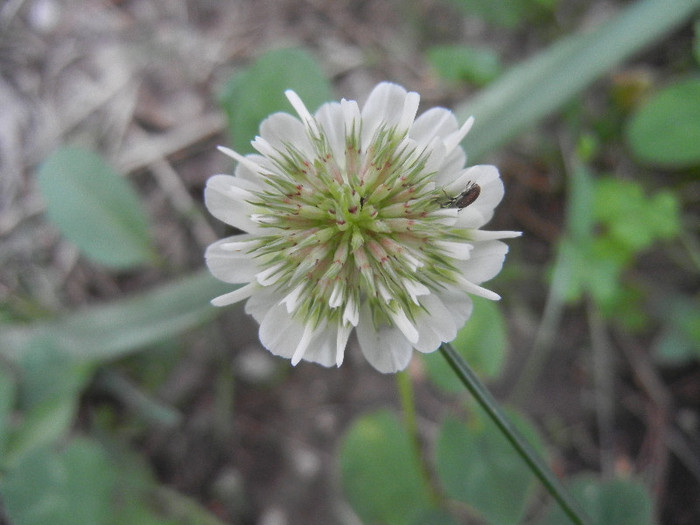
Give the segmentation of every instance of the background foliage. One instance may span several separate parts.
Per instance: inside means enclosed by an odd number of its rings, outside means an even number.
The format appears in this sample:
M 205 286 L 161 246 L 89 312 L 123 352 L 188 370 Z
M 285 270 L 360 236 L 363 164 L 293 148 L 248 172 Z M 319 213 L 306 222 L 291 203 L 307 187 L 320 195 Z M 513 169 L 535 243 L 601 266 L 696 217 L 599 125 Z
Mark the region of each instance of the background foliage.
M 454 341 L 457 350 L 494 386 L 520 429 L 564 479 L 596 524 L 695 523 L 700 517 L 696 496 L 700 486 L 697 388 L 700 383 L 697 215 L 700 125 L 698 1 L 646 0 L 623 5 L 594 24 L 586 16 L 594 10 L 566 0 L 391 2 L 394 27 L 383 25 L 382 1 L 359 5 L 324 3 L 299 15 L 297 2 L 278 3 L 256 14 L 284 22 L 294 37 L 291 47 L 270 23 L 268 44 L 241 53 L 249 27 L 226 25 L 246 11 L 244 5 L 185 7 L 185 14 L 172 2 L 90 4 L 103 18 L 83 19 L 76 4 L 58 13 L 55 2 L 11 2 L 1 9 L 4 93 L 18 93 L 1 127 L 3 212 L 0 228 L 8 252 L 3 257 L 0 341 L 0 518 L 12 524 L 75 523 L 272 523 L 279 510 L 292 523 L 494 523 L 566 523 L 501 436 L 467 398 L 439 354 L 417 357 L 410 370 L 411 400 L 402 388 L 404 415 L 397 412 L 392 377 L 379 376 L 352 359 L 340 370 L 318 370 L 305 364 L 292 371 L 254 346 L 255 331 L 239 313 L 214 310 L 207 301 L 227 288 L 200 269 L 202 249 L 218 235 L 201 215 L 200 190 L 208 174 L 232 168 L 213 151 L 217 141 L 246 153 L 260 121 L 273 111 L 290 111 L 282 90 L 294 88 L 311 108 L 338 96 L 362 97 L 377 80 L 392 79 L 422 93 L 427 103 L 455 106 L 462 118 L 474 113 L 477 122 L 464 144 L 472 162 L 489 157 L 499 163 L 508 191 L 493 228 L 523 230 L 496 284 L 504 304 L 477 301 L 473 316 Z M 133 41 L 123 32 L 124 57 L 100 33 L 110 22 L 138 30 L 137 21 L 156 32 Z M 71 61 L 71 48 L 58 45 L 45 64 L 33 63 L 50 45 L 79 37 L 96 44 L 93 54 Z M 54 108 L 61 127 L 43 126 L 25 151 L 11 138 Z M 85 89 L 82 97 L 65 96 L 51 71 Z M 315 486 L 330 478 L 335 489 L 329 506 Z M 192 91 L 204 91 L 212 115 L 204 119 Z M 390 39 L 410 28 L 412 38 L 397 51 Z M 308 39 L 308 28 L 337 30 L 328 38 Z M 181 93 L 169 81 L 173 70 L 184 70 Z M 119 107 L 100 120 L 99 108 L 115 100 Z M 38 195 L 45 215 L 30 211 Z M 164 69 L 148 70 L 143 55 Z M 33 94 L 30 79 L 47 90 Z M 188 23 L 200 31 L 187 40 Z

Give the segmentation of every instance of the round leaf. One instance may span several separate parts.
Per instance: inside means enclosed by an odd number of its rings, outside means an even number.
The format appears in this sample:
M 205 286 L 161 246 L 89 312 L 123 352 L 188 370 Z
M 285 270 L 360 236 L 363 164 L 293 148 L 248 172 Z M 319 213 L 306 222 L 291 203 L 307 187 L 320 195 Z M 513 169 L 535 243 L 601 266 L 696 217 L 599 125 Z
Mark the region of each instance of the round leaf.
M 441 78 L 454 82 L 464 81 L 473 83 L 477 85 L 485 85 L 500 74 L 502 67 L 498 56 L 493 50 L 486 48 L 479 48 L 468 46 L 456 46 L 437 46 L 429 49 L 427 55 L 428 59 Z
M 627 141 L 637 159 L 642 162 L 665 167 L 680 168 L 694 166 L 700 164 L 700 78 L 691 78 L 669 86 L 658 93 L 642 107 L 632 118 L 626 130 Z
M 116 269 L 123 269 L 151 262 L 153 258 L 148 231 L 148 222 L 138 196 L 125 179 L 117 173 L 98 155 L 88 150 L 72 147 L 62 147 L 50 155 L 40 166 L 38 172 L 38 185 L 46 201 L 49 220 L 56 225 L 64 236 L 76 244 L 85 255 L 97 262 Z
M 332 91 L 330 85 L 315 59 L 306 51 L 298 49 L 282 49 L 266 53 L 248 68 L 235 74 L 226 85 L 220 98 L 220 102 L 228 117 L 228 121 L 233 148 L 240 153 L 252 152 L 250 141 L 257 135 L 260 123 L 270 114 L 280 111 L 291 111 L 291 107 L 284 94 L 285 89 L 293 89 L 301 98 L 311 113 L 321 104 L 332 99 Z
M 393 414 L 387 411 L 379 411 L 362 417 L 354 422 L 347 435 L 342 446 L 340 458 L 343 483 L 349 501 L 364 523 L 377 523 L 394 525 L 411 524 L 421 513 L 430 509 L 429 494 L 418 465 L 410 439 L 401 424 Z
M 437 472 L 448 496 L 469 505 L 478 511 L 489 523 L 503 525 L 520 523 L 533 491 L 535 477 L 498 428 L 479 411 L 480 416 L 467 424 L 449 417 L 442 425 L 437 446 Z M 543 448 L 534 428 L 521 417 L 509 412 L 512 422 L 538 452 Z
M 577 499 L 591 520 L 591 525 L 652 525 L 652 502 L 645 488 L 639 483 L 626 480 L 599 481 L 589 476 L 583 476 L 577 478 L 570 486 L 572 496 Z M 543 521 L 540 525 L 568 525 L 572 522 L 564 514 L 559 507 L 553 505 Z
M 491 378 L 498 377 L 503 367 L 506 349 L 506 329 L 504 319 L 497 303 L 481 299 L 474 299 L 474 309 L 471 317 L 459 332 L 456 338 L 452 343 L 455 348 L 479 374 Z M 429 377 L 437 386 L 448 392 L 464 392 L 464 387 L 440 353 L 436 352 L 429 354 L 423 355 Z
M 8 517 L 14 525 L 43 525 L 49 523 L 53 525 L 97 524 L 108 523 L 112 514 L 112 499 L 116 478 L 113 465 L 109 461 L 103 449 L 95 442 L 85 439 L 75 439 L 64 451 L 56 452 L 49 447 L 36 450 L 33 454 L 29 454 L 0 481 L 0 488 Z

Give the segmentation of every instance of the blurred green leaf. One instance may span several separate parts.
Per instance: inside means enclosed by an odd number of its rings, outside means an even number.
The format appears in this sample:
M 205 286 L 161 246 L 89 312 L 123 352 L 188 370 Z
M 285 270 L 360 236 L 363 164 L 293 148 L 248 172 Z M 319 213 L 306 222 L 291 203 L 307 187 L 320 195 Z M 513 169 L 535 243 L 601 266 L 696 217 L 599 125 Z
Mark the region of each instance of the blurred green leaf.
M 601 481 L 589 476 L 579 476 L 571 483 L 570 488 L 572 496 L 577 499 L 591 519 L 591 525 L 649 525 L 653 524 L 652 515 L 652 501 L 647 491 L 640 483 L 626 480 Z M 571 522 L 556 505 L 553 505 L 541 525 L 570 525 Z
M 457 108 L 458 119 L 462 122 L 472 115 L 476 118 L 474 126 L 465 140 L 465 147 L 471 159 L 477 159 L 556 110 L 598 78 L 633 54 L 687 20 L 696 10 L 700 4 L 699 0 L 642 0 L 631 4 L 617 16 L 589 32 L 567 37 L 530 59 L 510 69 L 472 99 Z
M 13 377 L 4 365 L 0 362 L 0 458 L 5 457 L 5 451 L 10 432 L 10 419 L 14 405 L 16 393 L 16 385 Z
M 14 525 L 96 525 L 111 523 L 111 499 L 115 481 L 114 469 L 100 445 L 87 439 L 74 439 L 64 451 L 55 452 L 52 447 L 44 447 L 24 456 L 21 462 L 12 469 L 0 481 L 6 513 Z
M 31 456 L 41 447 L 54 445 L 66 437 L 71 430 L 77 409 L 78 398 L 62 397 L 54 399 L 47 399 L 23 414 L 22 422 L 11 433 L 6 455 L 1 459 L 11 466 L 23 461 L 26 456 Z
M 658 338 L 654 343 L 653 350 L 655 357 L 660 361 L 667 364 L 681 364 L 693 359 L 700 359 L 700 306 L 697 299 L 693 299 L 682 297 L 674 297 L 670 302 L 664 301 L 658 309 L 658 314 L 664 321 L 664 326 Z
M 484 377 L 495 378 L 501 373 L 504 365 L 507 342 L 506 326 L 502 313 L 497 303 L 483 299 L 473 298 L 474 309 L 471 317 L 457 335 L 456 339 L 451 343 L 455 348 L 477 373 Z M 460 381 L 442 355 L 438 352 L 422 355 L 427 368 L 429 378 L 440 388 L 448 392 L 464 392 L 464 386 Z
M 663 190 L 650 197 L 646 197 L 642 187 L 639 183 L 607 177 L 597 181 L 593 211 L 596 218 L 604 225 L 611 241 L 610 245 L 611 251 L 627 251 L 631 256 L 649 247 L 655 240 L 672 238 L 680 232 L 679 202 L 672 192 Z
M 579 241 L 584 242 L 588 240 L 592 234 L 594 223 L 594 215 L 592 212 L 595 190 L 593 175 L 584 164 L 577 164 L 573 170 L 569 179 L 569 189 L 567 197 L 567 229 L 573 238 Z
M 234 74 L 225 86 L 218 99 L 228 118 L 228 125 L 233 149 L 243 154 L 254 151 L 250 143 L 257 134 L 261 122 L 272 113 L 280 111 L 290 112 L 292 109 L 284 94 L 285 90 L 292 89 L 300 96 L 309 110 L 313 113 L 317 107 L 333 98 L 331 86 L 318 64 L 317 60 L 306 51 L 301 49 L 281 49 L 268 52 L 247 68 Z
M 700 64 L 700 18 L 695 22 L 694 27 L 693 53 L 696 61 L 699 66 Z
M 417 518 L 413 520 L 411 525 L 459 525 L 457 521 L 449 514 L 442 510 L 432 509 L 420 514 Z
M 47 401 L 77 397 L 85 384 L 90 378 L 93 368 L 92 364 L 77 360 L 66 355 L 52 340 L 38 338 L 30 343 L 29 347 L 20 361 L 20 395 L 21 409 L 30 410 L 35 406 Z
M 556 287 L 554 291 L 561 300 L 570 303 L 579 301 L 584 292 L 594 299 L 599 308 L 608 315 L 620 314 L 618 307 L 625 296 L 631 297 L 620 281 L 620 276 L 638 254 L 659 239 L 668 239 L 678 234 L 680 230 L 679 202 L 672 192 L 663 190 L 650 197 L 645 196 L 643 189 L 639 183 L 606 177 L 595 180 L 585 167 L 575 169 L 571 179 L 567 217 L 567 234 L 561 241 L 554 271 Z M 639 310 L 628 309 L 628 318 L 631 322 L 640 314 Z
M 232 289 L 232 285 L 215 280 L 205 269 L 197 273 L 138 296 L 84 309 L 55 320 L 26 325 L 6 325 L 0 333 L 0 353 L 12 361 L 19 361 L 28 351 L 33 340 L 50 340 L 65 354 L 77 359 L 85 359 L 99 362 L 120 357 L 157 342 L 174 337 L 214 317 L 222 311 L 210 305 L 209 301 L 214 297 Z
M 486 48 L 479 48 L 471 46 L 454 45 L 452 46 L 437 46 L 430 48 L 427 52 L 427 58 L 440 77 L 451 82 L 469 82 L 481 86 L 488 83 L 501 73 L 502 68 L 499 57 L 493 50 Z
M 452 2 L 461 8 L 465 13 L 479 18 L 488 23 L 498 26 L 510 28 L 517 26 L 522 22 L 529 9 L 533 7 L 533 2 L 526 0 L 452 0 Z
M 484 413 L 479 410 L 474 412 L 477 416 L 466 424 L 454 418 L 449 418 L 442 424 L 437 445 L 437 474 L 449 497 L 467 504 L 476 510 L 491 524 L 503 525 L 520 523 L 533 493 L 535 478 L 529 468 L 496 426 Z M 535 428 L 521 416 L 511 411 L 508 415 L 515 426 L 539 453 L 544 449 Z
M 48 217 L 59 229 L 64 236 L 76 244 L 84 254 L 98 263 L 117 269 L 125 269 L 151 262 L 155 259 L 148 231 L 148 221 L 138 196 L 124 177 L 115 172 L 100 156 L 88 150 L 75 147 L 61 147 L 50 155 L 38 168 L 38 184 L 47 204 Z
M 341 447 L 340 458 L 342 479 L 346 494 L 355 511 L 365 523 L 378 523 L 390 525 L 412 524 L 417 516 L 431 507 L 428 489 L 422 477 L 410 438 L 397 418 L 389 411 L 378 411 L 361 417 L 352 424 Z
M 669 86 L 657 93 L 632 116 L 626 129 L 626 139 L 637 160 L 654 165 L 673 168 L 681 168 L 700 165 L 700 78 L 696 77 L 683 80 Z

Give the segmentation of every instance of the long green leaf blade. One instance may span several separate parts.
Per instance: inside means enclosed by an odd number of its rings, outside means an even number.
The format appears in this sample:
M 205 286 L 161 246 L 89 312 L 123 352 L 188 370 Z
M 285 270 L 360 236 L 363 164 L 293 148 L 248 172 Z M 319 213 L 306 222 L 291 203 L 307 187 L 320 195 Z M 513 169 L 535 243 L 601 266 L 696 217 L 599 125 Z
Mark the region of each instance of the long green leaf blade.
M 627 8 L 614 18 L 588 33 L 567 37 L 533 58 L 511 69 L 478 95 L 456 109 L 461 122 L 473 114 L 476 123 L 464 142 L 471 159 L 478 158 L 509 140 L 525 129 L 556 110 L 606 72 L 687 20 L 700 6 L 700 0 L 642 0 Z
M 208 303 L 215 296 L 231 290 L 231 286 L 213 279 L 206 269 L 176 282 L 138 296 L 80 310 L 53 321 L 41 322 L 25 326 L 5 327 L 0 334 L 0 354 L 14 361 L 23 357 L 29 349 L 29 343 L 37 338 L 48 338 L 67 354 L 78 359 L 99 360 L 114 359 L 147 345 L 173 337 L 214 317 L 219 311 Z

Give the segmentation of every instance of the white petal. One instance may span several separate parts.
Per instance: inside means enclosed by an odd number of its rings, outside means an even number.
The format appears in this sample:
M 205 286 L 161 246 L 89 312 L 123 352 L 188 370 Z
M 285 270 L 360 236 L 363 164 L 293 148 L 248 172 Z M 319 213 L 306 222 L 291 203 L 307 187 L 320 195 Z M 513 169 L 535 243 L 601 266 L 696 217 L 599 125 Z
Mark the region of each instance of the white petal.
M 315 334 L 315 332 L 313 328 L 310 324 L 306 324 L 301 338 L 298 343 L 296 348 L 292 356 L 291 361 L 292 366 L 296 366 L 300 360 L 304 357 L 304 354 L 309 346 L 310 343 Z
M 412 353 L 412 346 L 398 328 L 385 325 L 378 328 L 374 328 L 371 313 L 368 306 L 364 304 L 360 312 L 360 322 L 357 328 L 358 341 L 364 356 L 373 367 L 383 373 L 393 373 L 404 369 L 410 361 Z
M 470 240 L 477 241 L 484 241 L 501 239 L 510 238 L 516 238 L 522 236 L 522 232 L 516 231 L 494 231 L 478 230 L 478 229 L 470 232 Z
M 345 134 L 346 136 L 350 136 L 353 131 L 357 134 L 360 130 L 361 114 L 357 101 L 341 99 L 341 107 L 343 115 Z
M 333 309 L 337 308 L 343 303 L 344 299 L 345 287 L 340 281 L 336 281 L 333 287 L 328 303 L 329 307 Z
M 316 119 L 323 130 L 324 134 L 328 141 L 335 160 L 341 168 L 345 167 L 346 129 L 345 117 L 343 113 L 343 109 L 340 103 L 327 103 L 322 106 L 316 114 Z
M 301 360 L 315 362 L 325 366 L 331 366 L 337 362 L 336 349 L 336 331 L 325 326 L 313 330 L 309 325 L 305 326 L 290 315 L 282 305 L 275 305 L 266 312 L 260 324 L 259 334 L 261 342 L 272 354 L 291 359 L 292 365 L 296 365 Z
M 390 126 L 396 126 L 404 114 L 408 94 L 404 88 L 396 84 L 384 82 L 377 85 L 370 94 L 361 112 L 362 122 L 362 150 L 366 150 L 376 131 L 383 124 Z
M 235 151 L 227 147 L 223 146 L 217 146 L 217 149 L 226 155 L 235 160 L 241 164 L 246 166 L 250 170 L 254 172 L 259 172 L 259 167 L 255 161 L 247 155 L 242 155 Z
M 441 139 L 458 130 L 457 120 L 452 112 L 444 108 L 436 107 L 428 110 L 421 114 L 414 122 L 410 130 L 409 135 L 420 144 L 424 146 L 430 143 L 436 137 Z
M 283 274 L 278 271 L 283 268 L 288 264 L 286 262 L 282 261 L 257 273 L 256 278 L 259 284 L 263 286 L 269 286 L 277 282 L 281 278 Z
M 267 140 L 260 136 L 256 136 L 254 140 L 251 143 L 254 149 L 264 156 L 269 157 L 273 157 L 279 154 L 274 148 Z
M 413 302 L 418 305 L 419 304 L 418 297 L 430 294 L 430 290 L 426 286 L 419 282 L 408 278 L 403 278 L 402 283 L 409 294 Z
M 457 179 L 460 175 L 466 163 L 467 156 L 462 148 L 456 148 L 450 153 L 443 158 L 443 161 L 435 175 L 435 180 L 438 186 L 445 187 Z
M 456 266 L 465 277 L 467 279 L 473 283 L 481 283 L 491 279 L 497 275 L 501 269 L 506 255 L 508 251 L 508 246 L 504 243 L 497 240 L 476 242 L 468 260 L 460 261 L 456 262 Z
M 351 294 L 348 298 L 345 309 L 343 315 L 342 322 L 345 324 L 349 323 L 353 326 L 357 326 L 359 321 L 359 312 L 358 307 L 352 295 Z
M 217 279 L 230 283 L 244 283 L 252 281 L 258 269 L 248 251 L 252 247 L 252 243 L 246 241 L 251 238 L 249 235 L 239 235 L 232 237 L 222 239 L 210 245 L 205 252 L 205 258 L 208 269 Z
M 337 359 L 337 331 L 336 327 L 331 328 L 325 325 L 323 327 L 315 331 L 314 335 L 305 352 L 303 358 L 304 361 L 314 362 L 327 367 L 335 365 L 339 366 Z
M 439 247 L 443 250 L 444 254 L 456 259 L 465 260 L 469 259 L 473 246 L 471 243 L 465 242 L 441 241 L 435 241 L 435 245 Z
M 458 131 L 456 131 L 445 138 L 445 146 L 448 153 L 454 150 L 464 138 L 467 134 L 473 125 L 474 121 L 474 116 L 468 118 Z
M 268 142 L 270 147 L 279 151 L 285 151 L 288 145 L 292 145 L 309 157 L 313 156 L 314 151 L 313 147 L 308 137 L 307 131 L 302 122 L 290 114 L 282 112 L 278 112 L 271 115 L 264 120 L 260 126 L 260 135 L 264 140 Z
M 259 154 L 252 153 L 245 156 L 245 158 L 250 162 L 242 163 L 238 163 L 234 172 L 236 178 L 242 180 L 253 183 L 255 189 L 262 189 L 266 175 L 272 168 L 269 159 Z M 251 169 L 251 165 L 255 167 L 255 169 Z
M 249 218 L 254 208 L 248 201 L 254 198 L 251 190 L 255 189 L 254 185 L 247 181 L 228 175 L 215 175 L 208 179 L 204 194 L 205 204 L 210 213 L 218 219 L 243 231 L 254 232 L 259 231 L 259 227 Z
M 458 329 L 459 330 L 470 317 L 473 311 L 473 302 L 470 296 L 458 290 L 445 290 L 437 294 L 442 302 L 448 310 Z
M 494 292 L 478 285 L 459 275 L 457 284 L 460 289 L 470 294 L 485 298 L 491 300 L 500 300 L 500 296 Z
M 276 305 L 267 311 L 260 324 L 259 335 L 261 343 L 273 354 L 287 358 L 291 358 L 303 337 L 304 331 L 304 326 L 300 323 L 294 320 L 282 305 Z
M 340 366 L 344 359 L 345 349 L 346 349 L 348 340 L 353 328 L 353 325 L 347 324 L 339 324 L 337 329 L 336 340 L 336 366 Z
M 431 352 L 437 349 L 442 342 L 452 341 L 456 337 L 457 331 L 461 326 L 456 324 L 450 311 L 443 303 L 438 296 L 432 294 L 421 299 L 421 303 L 425 310 L 418 314 L 416 320 L 416 326 L 420 335 L 418 342 L 413 346 L 419 351 L 424 352 Z M 466 299 L 464 300 L 469 300 L 467 294 L 462 294 Z
M 245 305 L 245 312 L 250 315 L 260 324 L 261 324 L 264 318 L 270 310 L 280 305 L 281 295 L 272 287 L 265 288 L 259 287 L 255 294 L 251 296 Z
M 426 173 L 438 173 L 441 169 L 445 161 L 446 153 L 444 145 L 442 141 L 439 137 L 435 137 L 426 148 L 426 150 L 429 154 L 426 160 L 426 163 L 423 170 Z M 416 147 L 415 151 L 420 152 L 423 150 Z
M 286 90 L 285 95 L 303 122 L 312 132 L 316 137 L 320 134 L 316 123 L 314 119 L 299 96 L 292 90 Z
M 399 132 L 407 132 L 410 128 L 415 119 L 420 100 L 420 96 L 415 92 L 408 92 L 405 100 L 403 109 L 397 128 Z
M 293 313 L 296 309 L 299 303 L 299 298 L 306 287 L 306 283 L 302 283 L 280 301 L 280 304 L 285 304 L 288 313 Z
M 252 296 L 257 291 L 258 287 L 257 283 L 249 283 L 233 291 L 215 298 L 211 300 L 211 304 L 215 306 L 227 306 L 244 300 Z
M 396 311 L 390 311 L 389 315 L 397 327 L 404 335 L 409 342 L 414 343 L 418 340 L 419 333 L 416 328 L 407 317 L 403 309 L 399 309 Z

